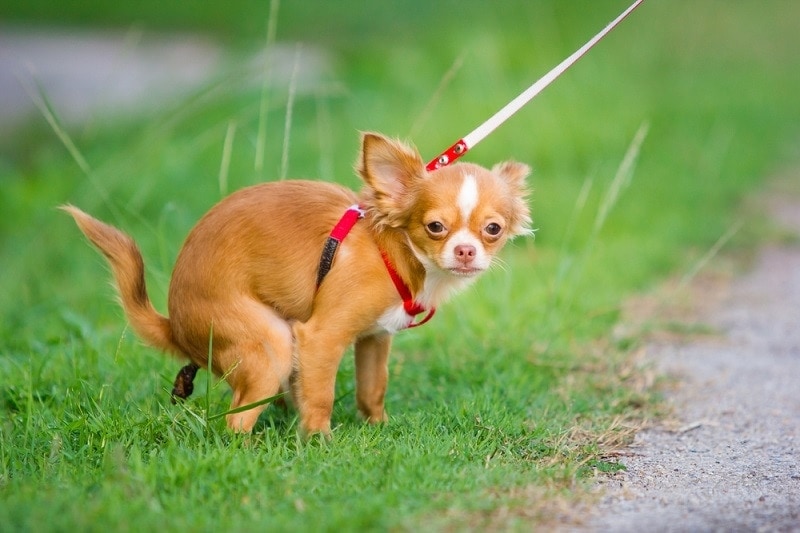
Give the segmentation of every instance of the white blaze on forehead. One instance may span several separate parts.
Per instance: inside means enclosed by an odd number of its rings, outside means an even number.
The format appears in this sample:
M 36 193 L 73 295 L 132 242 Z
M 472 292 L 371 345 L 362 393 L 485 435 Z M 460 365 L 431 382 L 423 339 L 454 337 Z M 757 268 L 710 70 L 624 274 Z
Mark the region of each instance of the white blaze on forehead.
M 472 212 L 478 203 L 478 188 L 476 178 L 470 174 L 465 174 L 457 199 L 457 204 L 461 212 L 461 214 L 465 222 L 469 220 Z

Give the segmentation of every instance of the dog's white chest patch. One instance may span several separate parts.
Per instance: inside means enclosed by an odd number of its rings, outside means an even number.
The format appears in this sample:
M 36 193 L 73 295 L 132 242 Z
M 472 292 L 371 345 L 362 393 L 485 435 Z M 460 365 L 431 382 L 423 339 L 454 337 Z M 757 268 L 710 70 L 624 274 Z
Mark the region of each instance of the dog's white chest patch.
M 391 334 L 393 334 L 408 327 L 411 318 L 406 312 L 402 304 L 391 307 L 381 315 L 377 323 L 378 327 Z

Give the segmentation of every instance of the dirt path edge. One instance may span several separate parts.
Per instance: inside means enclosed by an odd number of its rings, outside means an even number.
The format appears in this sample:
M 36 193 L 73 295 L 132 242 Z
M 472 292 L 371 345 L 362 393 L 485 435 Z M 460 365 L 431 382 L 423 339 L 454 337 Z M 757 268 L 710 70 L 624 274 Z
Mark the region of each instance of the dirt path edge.
M 659 373 L 676 378 L 677 387 L 666 394 L 673 407 L 676 416 L 638 434 L 622 461 L 627 470 L 601 479 L 597 488 L 603 494 L 598 505 L 564 531 L 800 531 L 800 288 L 800 246 L 783 243 L 763 247 L 748 274 L 734 278 L 725 292 L 698 289 L 700 299 L 709 298 L 701 317 L 704 328 L 717 334 L 655 340 L 647 345 L 647 357 Z M 773 195 L 764 202 L 775 222 L 800 236 L 800 201 L 798 196 Z

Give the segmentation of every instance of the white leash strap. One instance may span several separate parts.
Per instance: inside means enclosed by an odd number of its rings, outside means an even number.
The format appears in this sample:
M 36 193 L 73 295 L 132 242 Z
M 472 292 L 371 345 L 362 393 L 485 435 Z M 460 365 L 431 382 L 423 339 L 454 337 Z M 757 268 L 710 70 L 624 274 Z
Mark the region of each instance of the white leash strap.
M 635 0 L 628 8 L 585 44 L 564 60 L 477 128 L 458 141 L 428 164 L 426 168 L 430 171 L 448 165 L 463 155 L 481 141 L 543 90 L 584 55 L 640 5 L 645 0 Z

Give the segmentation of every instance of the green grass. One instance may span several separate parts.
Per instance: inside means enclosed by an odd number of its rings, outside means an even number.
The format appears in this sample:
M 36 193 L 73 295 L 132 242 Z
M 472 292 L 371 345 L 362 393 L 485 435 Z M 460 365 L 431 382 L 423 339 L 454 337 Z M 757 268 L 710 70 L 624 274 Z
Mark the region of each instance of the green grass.
M 537 238 L 518 240 L 503 253 L 505 263 L 443 309 L 428 326 L 399 334 L 392 354 L 387 426 L 365 427 L 354 414 L 352 361 L 347 357 L 338 377 L 333 442 L 298 440 L 295 414 L 269 408 L 252 438 L 231 435 L 214 415 L 228 408 L 228 386 L 198 377 L 195 396 L 183 406 L 171 406 L 168 391 L 180 363 L 142 346 L 126 328 L 102 261 L 56 206 L 69 201 L 129 231 L 143 248 L 151 297 L 162 310 L 173 261 L 188 229 L 221 195 L 219 177 L 223 148 L 231 126 L 227 191 L 280 176 L 287 90 L 284 84 L 270 92 L 264 169 L 253 171 L 262 91 L 232 74 L 172 107 L 157 107 L 143 116 L 101 116 L 68 133 L 91 170 L 83 172 L 42 119 L 18 131 L 0 151 L 0 517 L 0 530 L 144 530 L 150 527 L 208 530 L 338 530 L 527 528 L 550 517 L 548 501 L 577 498 L 594 473 L 618 468 L 605 452 L 629 433 L 626 427 L 653 409 L 651 392 L 640 390 L 627 358 L 639 340 L 612 336 L 625 296 L 650 288 L 665 276 L 687 273 L 741 217 L 740 202 L 773 172 L 800 158 L 800 68 L 796 27 L 800 5 L 789 1 L 731 2 L 647 2 L 637 13 L 572 70 L 466 157 L 485 166 L 509 157 L 534 165 L 532 206 Z M 586 40 L 624 6 L 618 3 L 525 2 L 496 5 L 470 2 L 364 5 L 356 3 L 282 3 L 278 25 L 278 41 L 300 40 L 331 55 L 332 67 L 315 92 L 296 94 L 288 163 L 289 176 L 331 178 L 356 188 L 352 169 L 360 129 L 411 138 L 430 157 L 462 136 Z M 48 20 L 142 28 L 147 39 L 155 29 L 200 29 L 229 44 L 236 58 L 265 40 L 267 2 L 244 1 L 165 6 L 163 2 L 72 4 L 33 0 L 0 6 L 2 20 Z M 605 218 L 598 215 L 637 130 L 649 126 L 627 186 L 621 188 Z M 424 122 L 422 114 L 444 74 L 463 53 L 463 62 Z M 741 246 L 761 238 L 747 221 L 729 246 Z

